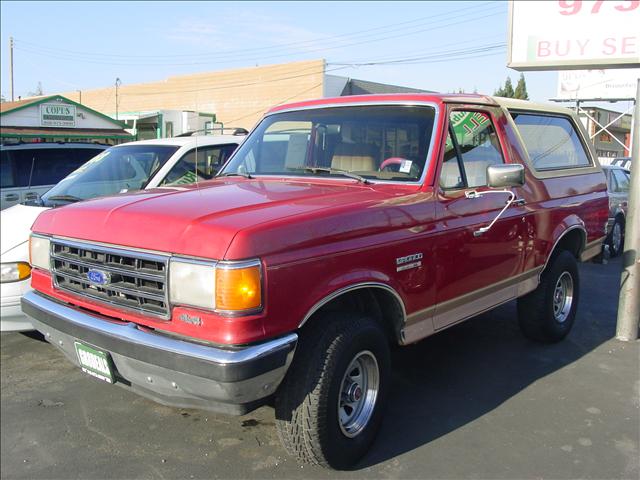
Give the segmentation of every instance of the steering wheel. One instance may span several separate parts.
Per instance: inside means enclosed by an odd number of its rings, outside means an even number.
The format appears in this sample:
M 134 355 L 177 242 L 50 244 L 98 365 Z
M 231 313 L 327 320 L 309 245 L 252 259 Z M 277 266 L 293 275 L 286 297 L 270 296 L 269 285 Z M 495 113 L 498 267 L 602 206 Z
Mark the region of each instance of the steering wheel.
M 417 163 L 404 158 L 398 157 L 391 157 L 386 159 L 380 164 L 379 171 L 399 172 L 401 164 L 406 161 L 411 161 L 410 172 L 401 172 L 418 178 L 420 174 L 420 168 Z

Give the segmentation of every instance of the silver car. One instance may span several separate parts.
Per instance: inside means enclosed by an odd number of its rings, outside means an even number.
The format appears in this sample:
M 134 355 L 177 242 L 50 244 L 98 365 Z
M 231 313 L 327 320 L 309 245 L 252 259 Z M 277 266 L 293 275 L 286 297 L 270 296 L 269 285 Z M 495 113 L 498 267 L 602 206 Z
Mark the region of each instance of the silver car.
M 630 183 L 630 171 L 615 165 L 603 165 L 602 167 L 607 179 L 607 186 L 609 197 L 609 215 L 608 234 L 606 242 L 609 246 L 611 256 L 613 257 L 618 255 L 622 252 L 624 243 L 625 222 L 626 218 Z

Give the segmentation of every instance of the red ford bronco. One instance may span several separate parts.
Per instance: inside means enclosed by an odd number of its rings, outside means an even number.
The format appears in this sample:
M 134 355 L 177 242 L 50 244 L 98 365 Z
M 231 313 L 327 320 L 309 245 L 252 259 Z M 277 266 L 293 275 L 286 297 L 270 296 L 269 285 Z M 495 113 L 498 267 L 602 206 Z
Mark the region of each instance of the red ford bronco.
M 578 263 L 600 254 L 609 212 L 605 178 L 579 120 L 569 109 L 475 95 L 442 95 L 402 94 L 324 99 L 277 107 L 269 111 L 215 179 L 190 186 L 172 186 L 92 200 L 44 212 L 34 223 L 30 246 L 34 291 L 24 296 L 21 306 L 38 330 L 86 373 L 168 405 L 242 414 L 268 402 L 274 402 L 277 429 L 285 449 L 302 461 L 341 469 L 353 464 L 369 449 L 379 427 L 390 384 L 390 347 L 410 344 L 503 303 L 517 299 L 520 325 L 525 336 L 550 343 L 561 340 L 572 328 L 579 296 Z

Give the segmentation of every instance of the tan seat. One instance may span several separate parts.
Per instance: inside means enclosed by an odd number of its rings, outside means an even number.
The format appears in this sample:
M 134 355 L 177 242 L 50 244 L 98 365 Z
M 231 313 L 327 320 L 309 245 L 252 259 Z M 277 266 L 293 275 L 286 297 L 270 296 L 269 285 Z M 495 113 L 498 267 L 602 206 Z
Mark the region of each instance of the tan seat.
M 333 155 L 331 165 L 332 168 L 350 171 L 376 171 L 374 156 L 372 154 L 372 150 L 371 145 L 359 143 L 347 143 L 343 142 L 336 145 Z

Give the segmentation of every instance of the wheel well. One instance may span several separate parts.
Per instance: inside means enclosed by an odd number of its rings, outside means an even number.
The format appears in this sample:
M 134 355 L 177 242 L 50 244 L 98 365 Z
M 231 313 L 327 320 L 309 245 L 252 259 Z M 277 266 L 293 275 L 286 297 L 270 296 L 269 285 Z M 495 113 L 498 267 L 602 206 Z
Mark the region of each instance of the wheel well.
M 574 228 L 564 234 L 556 244 L 549 258 L 550 258 L 559 251 L 566 250 L 573 254 L 578 260 L 586 244 L 586 236 L 583 230 L 579 228 Z
M 372 287 L 365 287 L 346 292 L 328 302 L 310 316 L 305 325 L 313 323 L 314 319 L 325 314 L 338 311 L 364 314 L 379 323 L 383 328 L 389 340 L 397 342 L 400 338 L 400 332 L 404 322 L 404 309 L 399 299 L 392 293 L 384 288 Z

